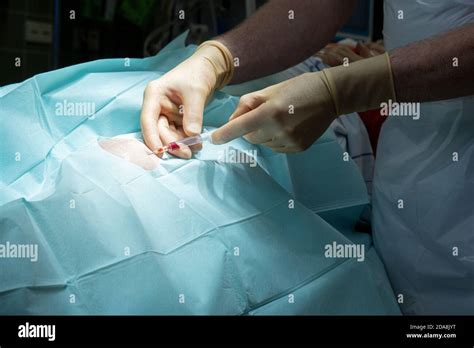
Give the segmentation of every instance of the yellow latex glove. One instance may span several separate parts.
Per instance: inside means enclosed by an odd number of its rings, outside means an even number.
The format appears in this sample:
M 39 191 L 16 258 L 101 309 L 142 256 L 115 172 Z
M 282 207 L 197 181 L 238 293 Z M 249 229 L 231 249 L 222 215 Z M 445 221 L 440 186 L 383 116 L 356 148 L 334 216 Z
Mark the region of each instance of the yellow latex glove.
M 337 116 L 351 112 L 368 110 L 379 107 L 381 103 L 390 99 L 395 102 L 395 94 L 391 69 L 388 53 L 378 56 L 358 61 L 347 66 L 340 66 L 313 73 L 307 73 L 259 91 L 242 96 L 236 110 L 231 116 L 228 123 L 221 127 L 213 133 L 213 143 L 222 144 L 241 136 L 254 144 L 263 144 L 278 152 L 296 152 L 305 150 L 313 144 L 324 132 L 330 124 Z
M 207 41 L 200 45 L 192 56 L 158 79 L 150 82 L 145 89 L 141 115 L 141 127 L 145 143 L 155 154 L 161 146 L 185 137 L 201 133 L 204 107 L 215 90 L 221 88 L 230 81 L 233 71 L 233 64 L 231 52 L 222 43 L 215 41 Z M 183 146 L 177 151 L 173 152 L 174 155 L 188 159 L 192 154 L 191 149 Z

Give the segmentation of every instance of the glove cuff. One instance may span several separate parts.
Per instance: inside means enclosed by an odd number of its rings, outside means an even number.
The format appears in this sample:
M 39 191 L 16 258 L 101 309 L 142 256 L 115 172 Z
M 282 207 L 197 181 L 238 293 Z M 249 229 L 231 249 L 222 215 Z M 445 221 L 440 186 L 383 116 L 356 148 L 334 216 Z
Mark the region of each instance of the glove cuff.
M 219 41 L 215 40 L 210 40 L 204 42 L 196 48 L 195 54 L 203 53 L 203 57 L 212 65 L 216 73 L 217 78 L 216 89 L 220 89 L 229 83 L 232 78 L 234 70 L 233 57 L 231 53 L 227 47 Z M 210 52 L 203 52 L 211 47 L 215 49 Z
M 322 71 L 326 85 L 332 97 L 337 115 L 347 114 L 347 113 L 363 111 L 380 108 L 380 104 L 389 100 L 396 101 L 396 97 L 392 72 L 389 55 L 385 54 L 351 63 L 347 66 L 344 65 L 326 69 Z

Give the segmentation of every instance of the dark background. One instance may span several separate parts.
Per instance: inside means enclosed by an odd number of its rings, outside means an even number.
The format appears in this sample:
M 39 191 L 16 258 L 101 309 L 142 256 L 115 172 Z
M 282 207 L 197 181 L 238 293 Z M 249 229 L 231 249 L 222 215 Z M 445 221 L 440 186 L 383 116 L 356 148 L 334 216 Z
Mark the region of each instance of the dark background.
M 243 20 L 266 1 L 262 0 L 22 0 L 0 0 L 0 86 L 20 81 L 39 73 L 95 59 L 121 57 L 142 57 L 156 54 L 163 47 L 175 37 L 184 31 L 190 29 L 187 42 L 198 43 L 232 28 Z M 382 0 L 359 0 L 359 4 L 353 16 L 338 38 L 351 37 L 364 40 L 381 38 Z M 179 18 L 179 10 L 185 10 L 185 20 Z M 15 66 L 16 58 L 21 58 L 21 66 Z M 74 11 L 75 19 L 70 19 L 71 11 Z M 371 24 L 373 30 L 367 30 Z

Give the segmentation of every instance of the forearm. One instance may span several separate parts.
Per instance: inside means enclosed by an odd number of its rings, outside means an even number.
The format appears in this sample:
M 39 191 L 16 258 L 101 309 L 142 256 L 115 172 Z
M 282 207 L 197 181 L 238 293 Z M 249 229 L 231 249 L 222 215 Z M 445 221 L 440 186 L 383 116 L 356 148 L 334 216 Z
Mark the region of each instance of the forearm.
M 397 100 L 401 102 L 410 101 L 422 102 L 449 99 L 469 95 L 474 95 L 474 23 L 441 35 L 437 37 L 419 42 L 395 50 L 390 53 L 390 57 L 394 79 Z
M 337 31 L 345 22 L 352 12 L 356 0 L 335 1 L 331 0 L 273 0 L 268 3 L 247 20 L 233 30 L 216 38 L 228 47 L 234 58 L 238 58 L 239 64 L 235 69 L 231 83 L 237 83 L 264 76 L 286 69 L 302 61 L 316 52 L 332 39 Z M 294 13 L 294 19 L 290 18 Z

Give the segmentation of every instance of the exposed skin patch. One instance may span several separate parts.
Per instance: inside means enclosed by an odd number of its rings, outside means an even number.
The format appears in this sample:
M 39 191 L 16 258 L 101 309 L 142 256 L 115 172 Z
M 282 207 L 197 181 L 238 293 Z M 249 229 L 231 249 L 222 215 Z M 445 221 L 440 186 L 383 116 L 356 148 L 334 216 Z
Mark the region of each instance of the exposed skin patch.
M 98 144 L 106 151 L 116 156 L 126 160 L 134 164 L 139 166 L 148 171 L 155 169 L 159 163 L 159 158 L 151 152 L 145 144 L 140 141 L 133 139 L 114 138 L 102 141 Z

